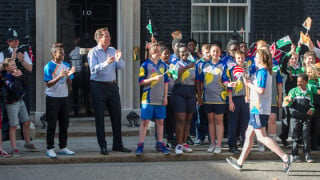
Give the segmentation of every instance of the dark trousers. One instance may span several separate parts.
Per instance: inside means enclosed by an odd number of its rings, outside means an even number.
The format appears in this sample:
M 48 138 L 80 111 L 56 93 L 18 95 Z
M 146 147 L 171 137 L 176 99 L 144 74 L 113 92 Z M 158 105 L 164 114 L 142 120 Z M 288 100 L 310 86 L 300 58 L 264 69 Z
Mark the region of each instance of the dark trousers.
M 319 146 L 320 142 L 319 143 L 320 138 L 319 140 L 320 132 L 320 109 L 319 107 L 315 107 L 315 111 L 313 116 L 311 120 L 311 146 L 314 150 L 315 149 Z
M 73 105 L 72 103 L 74 114 L 74 116 L 78 116 L 79 114 L 79 109 L 80 103 L 79 105 L 79 100 L 82 99 L 82 96 L 78 96 L 80 95 L 81 76 L 82 75 L 78 72 L 74 73 L 74 79 L 72 81 L 72 97 Z
M 197 109 L 197 139 L 202 140 L 204 140 L 206 135 L 208 135 L 208 122 L 207 113 L 205 109 L 204 105 L 200 105 L 202 106 L 198 106 Z
M 171 105 L 171 101 L 170 97 L 172 96 L 168 96 L 168 105 L 166 107 L 166 118 L 164 122 L 164 127 L 165 137 L 169 140 L 170 140 L 174 139 L 175 127 L 175 122 L 173 108 Z
M 291 117 L 288 105 L 286 108 L 285 106 L 285 110 L 286 118 L 283 118 L 282 121 L 281 132 L 279 136 L 280 139 L 284 140 L 288 139 L 289 130 L 290 126 L 290 121 Z
M 106 148 L 107 144 L 105 137 L 104 111 L 105 105 L 109 113 L 112 125 L 113 137 L 113 148 L 117 148 L 122 146 L 121 129 L 121 107 L 119 91 L 118 85 L 115 83 L 105 83 L 93 81 L 90 81 L 90 89 L 93 107 L 95 119 L 96 127 L 96 132 L 97 138 L 100 148 Z
M 245 97 L 243 96 L 234 96 L 233 99 L 233 101 L 235 108 L 234 112 L 230 111 L 228 112 L 229 114 L 228 133 L 228 142 L 229 148 L 231 148 L 236 147 L 237 137 L 237 131 L 239 130 L 241 136 L 241 140 L 244 141 L 245 137 L 245 132 L 247 128 L 249 120 L 249 104 L 245 102 Z
M 59 125 L 59 145 L 60 149 L 65 148 L 67 144 L 67 140 L 69 120 L 68 102 L 68 98 L 67 97 L 63 98 L 52 97 L 46 96 L 46 118 L 48 126 L 47 129 L 47 149 L 51 149 L 54 148 L 54 139 L 56 128 L 56 123 L 58 119 Z
M 299 140 L 302 134 L 302 139 L 304 147 L 303 146 L 304 153 L 309 153 L 311 148 L 311 145 L 310 140 L 311 140 L 310 133 L 310 126 L 311 122 L 308 118 L 308 120 L 300 120 L 293 118 L 291 118 L 291 125 L 290 123 L 292 134 L 292 155 L 298 155 L 298 152 Z

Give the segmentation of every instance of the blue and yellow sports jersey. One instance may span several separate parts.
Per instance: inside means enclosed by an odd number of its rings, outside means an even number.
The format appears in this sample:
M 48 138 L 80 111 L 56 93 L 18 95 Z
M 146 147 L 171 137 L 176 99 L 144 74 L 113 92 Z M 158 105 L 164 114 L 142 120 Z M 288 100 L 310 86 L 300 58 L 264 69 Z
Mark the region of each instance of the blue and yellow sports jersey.
M 61 71 L 66 71 L 71 68 L 70 64 L 64 61 L 61 62 L 61 64 L 57 64 L 52 60 L 48 62 L 44 68 L 44 81 L 47 82 L 48 82 L 60 75 Z M 66 97 L 68 96 L 68 92 L 67 77 L 63 77 L 54 85 L 49 88 L 48 86 L 45 91 L 46 95 L 50 96 L 51 97 Z M 70 79 L 73 79 L 74 76 L 72 75 L 71 74 Z
M 203 102 L 205 104 L 225 104 L 227 99 L 228 93 L 225 86 L 222 84 L 225 82 L 229 82 L 230 80 L 230 74 L 226 64 L 225 64 L 220 61 L 218 63 L 214 64 L 210 61 L 205 61 L 202 66 L 200 75 L 196 75 L 196 80 L 198 80 L 204 83 Z
M 232 69 L 235 65 L 236 67 L 236 63 L 234 59 L 234 58 L 229 55 L 227 55 L 221 58 L 221 62 L 227 65 L 228 70 Z
M 196 68 L 195 66 L 191 68 L 189 68 L 182 73 L 175 81 L 174 84 L 189 85 L 195 85 L 195 74 Z M 178 70 L 186 66 L 190 63 L 192 63 L 192 62 L 188 60 L 186 61 L 180 60 L 178 61 L 177 61 L 171 65 L 169 66 L 176 66 L 177 71 Z
M 157 64 L 156 64 L 152 61 L 149 59 L 142 64 L 140 68 L 139 79 L 139 83 L 140 83 L 146 79 L 159 75 L 163 75 L 163 79 L 162 77 L 159 81 L 153 81 L 152 83 L 147 85 L 143 87 L 143 92 L 142 97 L 141 104 L 147 104 L 162 105 L 163 100 L 164 96 L 164 84 L 169 82 L 169 79 L 167 74 L 163 74 L 168 70 L 167 66 L 163 61 L 159 60 Z

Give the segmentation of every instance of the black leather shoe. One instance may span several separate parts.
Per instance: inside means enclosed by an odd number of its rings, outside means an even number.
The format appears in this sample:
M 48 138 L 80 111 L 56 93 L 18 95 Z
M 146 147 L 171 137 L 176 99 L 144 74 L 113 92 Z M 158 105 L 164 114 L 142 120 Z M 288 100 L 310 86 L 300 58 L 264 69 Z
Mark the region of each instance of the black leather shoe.
M 130 153 L 131 151 L 131 150 L 126 148 L 122 146 L 120 147 L 113 147 L 112 150 L 113 151 L 125 152 Z
M 100 154 L 101 153 L 103 155 L 108 155 L 108 153 L 107 148 L 101 148 Z
M 239 154 L 241 152 L 235 147 L 233 147 L 229 149 L 230 152 L 234 154 Z

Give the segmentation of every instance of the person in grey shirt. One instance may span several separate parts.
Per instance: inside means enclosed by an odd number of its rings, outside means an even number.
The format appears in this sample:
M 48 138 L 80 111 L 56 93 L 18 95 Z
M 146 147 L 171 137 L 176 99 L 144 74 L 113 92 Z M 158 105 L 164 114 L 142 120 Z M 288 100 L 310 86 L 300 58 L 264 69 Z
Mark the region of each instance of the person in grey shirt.
M 104 118 L 104 106 L 106 106 L 108 110 L 110 117 L 112 125 L 113 135 L 113 151 L 130 152 L 132 151 L 123 146 L 121 134 L 121 108 L 119 90 L 116 79 L 116 73 L 117 69 L 124 69 L 125 65 L 123 60 L 121 58 L 121 51 L 109 46 L 111 38 L 107 26 L 96 30 L 94 37 L 98 45 L 91 49 L 88 55 L 88 61 L 90 69 L 90 91 L 93 107 L 95 118 L 97 139 L 101 150 L 101 154 L 106 155 L 108 154 L 107 147 L 107 143 L 105 139 Z

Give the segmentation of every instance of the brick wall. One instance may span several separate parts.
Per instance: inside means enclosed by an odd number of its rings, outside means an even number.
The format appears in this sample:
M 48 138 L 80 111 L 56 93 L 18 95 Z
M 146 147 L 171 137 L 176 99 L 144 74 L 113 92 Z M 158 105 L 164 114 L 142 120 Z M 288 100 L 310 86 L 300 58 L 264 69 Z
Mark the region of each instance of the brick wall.
M 36 54 L 35 45 L 35 0 L 1 0 L 0 3 L 0 49 L 6 48 L 7 46 L 5 35 L 8 29 L 8 28 L 12 27 L 16 30 L 19 35 L 20 39 L 20 45 L 25 43 L 24 37 L 26 33 L 25 29 L 26 27 L 25 18 L 26 20 L 26 10 L 29 10 L 30 16 L 30 34 L 32 38 L 31 42 L 33 47 L 33 51 L 34 55 Z M 31 105 L 30 110 L 33 111 L 35 110 L 35 74 L 36 70 L 34 65 L 33 67 L 33 71 L 30 75 L 30 87 Z
M 180 30 L 183 35 L 183 39 L 187 39 L 190 38 L 191 32 L 191 0 L 141 0 L 141 50 L 142 56 L 144 53 L 145 40 L 149 40 L 150 42 L 150 37 L 149 33 L 146 28 L 146 26 L 148 23 L 148 18 L 152 19 L 152 25 L 154 30 L 157 34 L 157 39 L 160 41 L 164 41 L 169 48 L 171 48 L 171 43 L 172 39 L 171 34 L 173 31 Z
M 305 7 L 310 5 L 304 1 L 300 0 L 256 0 L 252 0 L 251 13 L 251 25 L 250 42 L 259 39 L 263 39 L 269 42 L 275 41 L 284 36 L 289 34 L 294 42 L 297 43 L 299 36 L 299 32 L 301 31 L 305 32 L 305 29 L 301 26 L 306 17 L 307 11 Z M 313 1 L 318 3 L 319 5 L 318 1 Z

